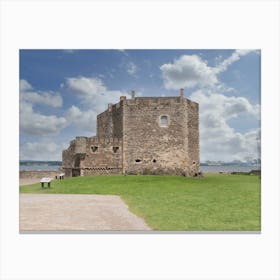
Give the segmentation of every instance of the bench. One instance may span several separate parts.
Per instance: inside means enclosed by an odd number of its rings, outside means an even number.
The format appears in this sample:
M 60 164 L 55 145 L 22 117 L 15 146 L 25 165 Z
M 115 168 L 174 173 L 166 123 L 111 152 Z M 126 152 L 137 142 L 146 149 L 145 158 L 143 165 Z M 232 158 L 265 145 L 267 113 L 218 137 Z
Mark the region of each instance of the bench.
M 45 177 L 40 180 L 41 184 L 41 187 L 44 188 L 44 183 L 48 183 L 48 188 L 50 188 L 51 180 L 50 178 Z
M 55 176 L 55 179 L 59 179 L 57 178 L 61 179 L 59 180 L 64 179 L 65 175 L 65 173 L 60 173 L 60 174 Z

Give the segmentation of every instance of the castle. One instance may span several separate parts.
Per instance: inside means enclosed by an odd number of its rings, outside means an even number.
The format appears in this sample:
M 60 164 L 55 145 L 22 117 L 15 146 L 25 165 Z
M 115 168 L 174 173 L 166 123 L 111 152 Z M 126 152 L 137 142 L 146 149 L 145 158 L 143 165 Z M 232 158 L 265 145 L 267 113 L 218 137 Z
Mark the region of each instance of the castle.
M 199 153 L 199 105 L 191 100 L 184 98 L 184 90 L 181 89 L 179 97 L 135 97 L 135 92 L 131 91 L 131 98 L 127 99 L 125 96 L 121 96 L 118 104 L 109 104 L 107 110 L 97 116 L 97 135 L 92 137 L 76 137 L 76 139 L 71 141 L 68 149 L 64 150 L 62 156 L 63 160 L 62 165 L 66 176 L 79 176 L 109 174 L 161 174 L 191 176 L 198 176 L 200 170 Z

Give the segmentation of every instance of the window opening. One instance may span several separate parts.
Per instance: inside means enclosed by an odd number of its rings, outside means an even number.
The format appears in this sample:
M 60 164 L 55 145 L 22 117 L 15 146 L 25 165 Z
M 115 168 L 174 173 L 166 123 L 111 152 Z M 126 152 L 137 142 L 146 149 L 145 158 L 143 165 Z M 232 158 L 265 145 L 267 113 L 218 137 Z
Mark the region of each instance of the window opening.
M 156 160 L 154 158 L 152 162 L 155 163 L 156 163 Z
M 116 153 L 119 151 L 119 147 L 113 147 L 113 152 Z
M 92 146 L 91 149 L 93 153 L 94 151 L 94 153 L 98 151 L 98 146 Z
M 166 116 L 161 116 L 160 121 L 160 125 L 163 126 L 167 126 L 168 124 L 168 117 Z
M 140 159 L 136 159 L 135 161 L 136 163 L 140 163 L 142 161 Z

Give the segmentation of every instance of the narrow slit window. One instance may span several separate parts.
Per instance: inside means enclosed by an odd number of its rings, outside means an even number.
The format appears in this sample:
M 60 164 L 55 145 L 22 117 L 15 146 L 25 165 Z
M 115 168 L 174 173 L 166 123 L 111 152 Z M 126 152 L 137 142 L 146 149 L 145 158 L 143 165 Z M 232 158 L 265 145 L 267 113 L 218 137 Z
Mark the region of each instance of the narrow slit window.
M 135 162 L 137 163 L 141 163 L 141 160 L 140 159 L 136 159 Z

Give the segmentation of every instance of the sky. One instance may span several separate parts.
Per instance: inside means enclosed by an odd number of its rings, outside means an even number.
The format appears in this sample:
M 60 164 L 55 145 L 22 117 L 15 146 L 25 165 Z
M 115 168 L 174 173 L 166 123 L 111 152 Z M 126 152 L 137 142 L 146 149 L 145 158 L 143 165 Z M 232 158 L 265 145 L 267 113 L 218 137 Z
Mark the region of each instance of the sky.
M 130 97 L 131 90 L 135 90 L 136 97 L 155 96 L 180 96 L 180 88 L 185 88 L 185 98 L 199 103 L 200 149 L 200 162 L 211 161 L 227 161 L 239 160 L 243 161 L 260 158 L 260 92 L 261 54 L 259 50 L 112 50 L 72 50 L 20 50 L 20 77 L 19 94 L 20 110 L 19 114 L 20 148 L 20 160 L 62 160 L 62 150 L 69 146 L 69 142 L 77 136 L 96 136 L 96 119 L 97 115 L 107 109 L 108 103 L 118 103 L 120 95 Z

